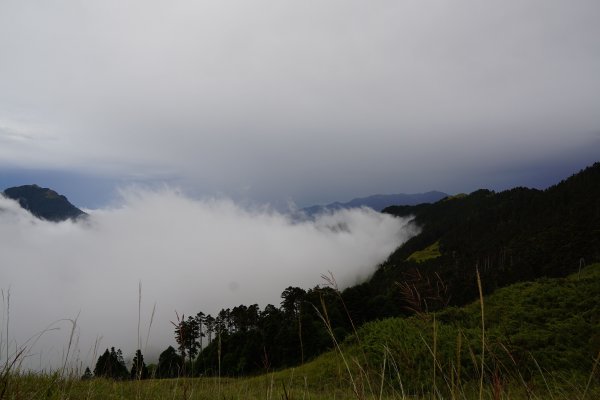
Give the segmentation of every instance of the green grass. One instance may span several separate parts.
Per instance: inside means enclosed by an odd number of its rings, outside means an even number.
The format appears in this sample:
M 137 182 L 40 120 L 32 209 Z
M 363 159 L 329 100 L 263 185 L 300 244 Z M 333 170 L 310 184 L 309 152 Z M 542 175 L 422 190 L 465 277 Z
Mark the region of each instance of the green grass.
M 340 376 L 333 382 L 330 377 L 320 378 L 319 372 L 301 367 L 249 378 L 189 378 L 119 382 L 103 379 L 94 379 L 87 381 L 72 379 L 56 379 L 51 376 L 29 375 L 13 376 L 6 399 L 71 399 L 75 400 L 84 399 L 217 399 L 327 399 L 356 399 L 355 393 L 350 389 L 345 378 Z
M 187 399 L 191 400 L 216 399 L 310 399 L 318 400 L 333 399 L 345 400 L 356 399 L 452 399 L 478 399 L 478 383 L 473 381 L 460 382 L 453 392 L 450 386 L 433 386 L 431 382 L 414 390 L 400 387 L 398 377 L 393 374 L 385 374 L 381 394 L 381 376 L 376 374 L 369 376 L 360 374 L 357 367 L 355 378 L 359 392 L 352 390 L 352 384 L 341 368 L 335 381 L 319 378 L 321 372 L 301 367 L 250 378 L 206 378 L 129 381 L 119 382 L 102 379 L 84 381 L 73 379 L 56 379 L 52 376 L 26 375 L 13 378 L 4 399 L 94 400 L 115 399 L 131 400 L 144 399 Z M 535 398 L 540 399 L 583 399 L 587 376 L 548 375 L 543 378 L 531 380 L 525 385 L 517 381 L 503 381 L 498 387 L 491 379 L 484 384 L 483 399 L 511 399 L 515 400 Z M 587 392 L 584 399 L 590 400 L 600 398 L 600 388 L 596 382 Z
M 576 380 L 581 381 L 592 372 L 600 347 L 600 263 L 587 267 L 579 273 L 562 279 L 544 279 L 533 282 L 516 284 L 499 290 L 484 299 L 485 313 L 486 380 L 496 375 L 509 382 L 513 382 L 543 379 L 546 375 L 569 381 Z M 460 380 L 472 381 L 481 376 L 478 364 L 481 356 L 481 310 L 479 301 L 462 308 L 449 308 L 436 315 L 422 315 L 418 317 L 387 319 L 366 324 L 359 330 L 362 346 L 373 364 L 380 365 L 384 357 L 383 348 L 387 348 L 399 365 L 398 369 L 407 386 L 413 389 L 433 383 L 434 369 L 437 375 L 435 385 L 448 386 L 460 371 Z M 435 367 L 432 361 L 435 356 Z
M 412 253 L 407 259 L 407 261 L 413 261 L 419 263 L 421 263 L 428 260 L 437 258 L 441 256 L 441 253 L 439 247 L 439 241 L 436 242 L 422 250 Z
M 369 323 L 361 327 L 357 333 L 332 350 L 301 366 L 247 378 L 203 378 L 115 382 L 103 379 L 84 381 L 77 379 L 62 379 L 57 375 L 11 374 L 0 378 L 0 399 L 282 399 L 566 399 L 590 400 L 600 398 L 600 367 L 597 359 L 600 347 L 600 263 L 584 268 L 581 272 L 562 279 L 548 279 L 516 284 L 498 291 L 484 299 L 485 341 L 485 357 L 482 361 L 481 301 L 461 308 L 450 308 L 436 314 L 424 314 L 408 318 L 392 318 Z M 1 392 L 6 383 L 7 391 Z

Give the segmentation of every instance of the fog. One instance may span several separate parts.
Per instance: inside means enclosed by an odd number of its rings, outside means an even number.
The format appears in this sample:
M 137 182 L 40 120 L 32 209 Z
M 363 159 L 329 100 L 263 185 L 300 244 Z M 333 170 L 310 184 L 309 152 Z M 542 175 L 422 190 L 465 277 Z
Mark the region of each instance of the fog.
M 279 305 L 281 292 L 288 286 L 299 286 L 306 289 L 325 283 L 320 276 L 332 272 L 341 288 L 365 279 L 400 244 L 418 232 L 408 219 L 399 219 L 367 209 L 348 210 L 318 217 L 312 221 L 298 221 L 265 207 L 242 207 L 227 199 L 194 200 L 169 187 L 157 190 L 131 188 L 121 192 L 121 200 L 108 209 L 88 210 L 89 218 L 78 222 L 51 223 L 35 218 L 13 201 L 0 197 L 0 286 L 3 290 L 3 308 L 0 358 L 5 359 L 7 342 L 10 351 L 26 344 L 28 348 L 25 366 L 39 370 L 59 367 L 64 359 L 72 323 L 63 319 L 76 319 L 73 350 L 68 357 L 68 366 L 94 366 L 94 348 L 101 352 L 112 346 L 123 349 L 126 359 L 130 358 L 138 345 L 138 297 L 141 284 L 141 346 L 149 361 L 155 360 L 159 352 L 174 343 L 171 321 L 176 320 L 176 314 L 215 313 L 221 308 L 257 303 L 262 307 L 269 303 Z M 36 334 L 48 327 L 52 328 L 36 339 Z M 155 306 L 155 315 L 150 329 L 150 319 Z M 6 334 L 7 320 L 9 328 L 8 341 Z

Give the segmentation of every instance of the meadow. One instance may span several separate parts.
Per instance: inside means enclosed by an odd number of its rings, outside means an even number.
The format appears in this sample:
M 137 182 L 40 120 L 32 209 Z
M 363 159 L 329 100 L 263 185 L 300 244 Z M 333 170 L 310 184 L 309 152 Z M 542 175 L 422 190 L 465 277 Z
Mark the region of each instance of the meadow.
M 437 313 L 418 314 L 408 318 L 393 318 L 367 323 L 344 341 L 338 342 L 323 309 L 323 321 L 331 335 L 333 346 L 331 350 L 300 366 L 249 377 L 210 377 L 119 381 L 97 378 L 82 380 L 78 370 L 42 374 L 19 370 L 18 364 L 4 363 L 0 377 L 0 399 L 315 399 L 600 399 L 600 303 L 600 264 L 593 264 L 566 278 L 544 279 L 512 285 L 469 305 L 459 308 L 451 307 Z

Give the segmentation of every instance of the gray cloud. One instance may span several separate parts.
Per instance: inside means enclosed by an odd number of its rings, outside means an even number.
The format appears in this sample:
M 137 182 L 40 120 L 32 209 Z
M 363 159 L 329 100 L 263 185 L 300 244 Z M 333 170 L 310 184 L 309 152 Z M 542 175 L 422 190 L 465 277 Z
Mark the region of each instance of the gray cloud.
M 599 145 L 588 133 L 599 129 L 600 71 L 600 5 L 595 1 L 468 1 L 436 2 L 380 1 L 375 4 L 356 1 L 227 1 L 213 2 L 181 1 L 78 2 L 57 0 L 33 4 L 14 0 L 0 3 L 0 120 L 30 122 L 39 138 L 52 132 L 56 140 L 24 146 L 4 145 L 0 150 L 0 161 L 30 168 L 78 168 L 111 175 L 176 176 L 182 184 L 203 192 L 243 193 L 260 200 L 292 197 L 302 203 L 386 191 L 452 190 L 443 185 L 459 176 L 470 176 L 483 165 L 494 171 L 530 158 L 548 159 L 572 149 Z M 465 178 L 454 185 L 460 187 L 491 179 L 480 174 L 469 181 Z
M 243 304 L 279 304 L 281 292 L 289 285 L 310 288 L 322 283 L 321 274 L 333 273 L 342 288 L 365 278 L 400 244 L 416 233 L 416 228 L 407 221 L 365 209 L 345 211 L 323 216 L 311 222 L 293 222 L 286 216 L 265 208 L 245 209 L 226 199 L 192 200 L 171 189 L 156 191 L 129 189 L 124 192 L 121 204 L 115 208 L 90 211 L 91 216 L 87 222 L 67 222 L 56 224 L 35 219 L 15 203 L 0 196 L 0 242 L 2 246 L 2 265 L 0 279 L 5 294 L 11 288 L 9 345 L 13 349 L 49 326 L 60 329 L 47 332 L 28 351 L 26 366 L 34 368 L 56 367 L 68 344 L 70 323 L 63 319 L 78 317 L 76 350 L 70 359 L 92 366 L 95 341 L 99 338 L 100 351 L 109 346 L 122 347 L 127 357 L 137 348 L 138 282 L 142 282 L 142 343 L 144 342 L 152 308 L 156 303 L 156 313 L 146 353 L 151 359 L 168 345 L 174 343 L 170 321 L 175 319 L 175 311 L 189 315 L 202 311 L 215 314 L 219 309 Z

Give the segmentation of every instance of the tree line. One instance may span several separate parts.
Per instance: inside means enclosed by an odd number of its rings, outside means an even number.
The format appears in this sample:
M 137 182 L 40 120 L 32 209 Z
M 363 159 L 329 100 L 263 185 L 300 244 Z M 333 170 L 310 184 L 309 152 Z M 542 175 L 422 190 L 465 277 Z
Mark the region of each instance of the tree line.
M 222 375 L 237 376 L 269 371 L 299 364 L 315 357 L 331 347 L 332 343 L 331 335 L 328 331 L 327 324 L 335 326 L 334 336 L 338 339 L 342 339 L 351 331 L 351 323 L 345 313 L 340 293 L 334 288 L 327 286 L 307 290 L 297 287 L 288 287 L 281 294 L 281 302 L 279 307 L 269 304 L 262 309 L 256 304 L 239 306 L 220 310 L 215 316 L 200 311 L 195 316 L 182 317 L 173 322 L 175 339 L 181 363 L 180 374 L 188 376 L 209 375 Z M 161 364 L 159 359 L 158 371 Z
M 178 315 L 173 323 L 176 348 L 170 346 L 161 353 L 156 365 L 146 366 L 141 350 L 137 350 L 131 370 L 126 369 L 121 350 L 108 349 L 99 357 L 93 372 L 87 370 L 83 378 L 100 377 L 118 379 L 172 378 L 184 376 L 217 375 L 237 376 L 264 372 L 299 364 L 314 358 L 332 346 L 332 333 L 338 341 L 342 339 L 352 330 L 352 325 L 344 308 L 340 292 L 335 288 L 329 286 L 317 287 L 307 290 L 297 287 L 288 287 L 282 293 L 280 307 L 269 304 L 262 309 L 256 304 L 248 306 L 244 305 L 220 310 L 215 316 L 201 311 L 192 316 Z M 333 326 L 333 331 L 329 332 L 327 326 Z
M 121 349 L 116 350 L 112 346 L 110 350 L 107 348 L 104 353 L 100 355 L 97 361 L 92 376 L 92 371 L 87 367 L 81 379 L 90 379 L 93 377 L 99 377 L 119 380 L 134 379 L 147 379 L 149 376 L 149 370 L 145 363 L 141 350 L 137 350 L 133 359 L 132 366 L 130 370 L 126 367 L 123 357 Z

